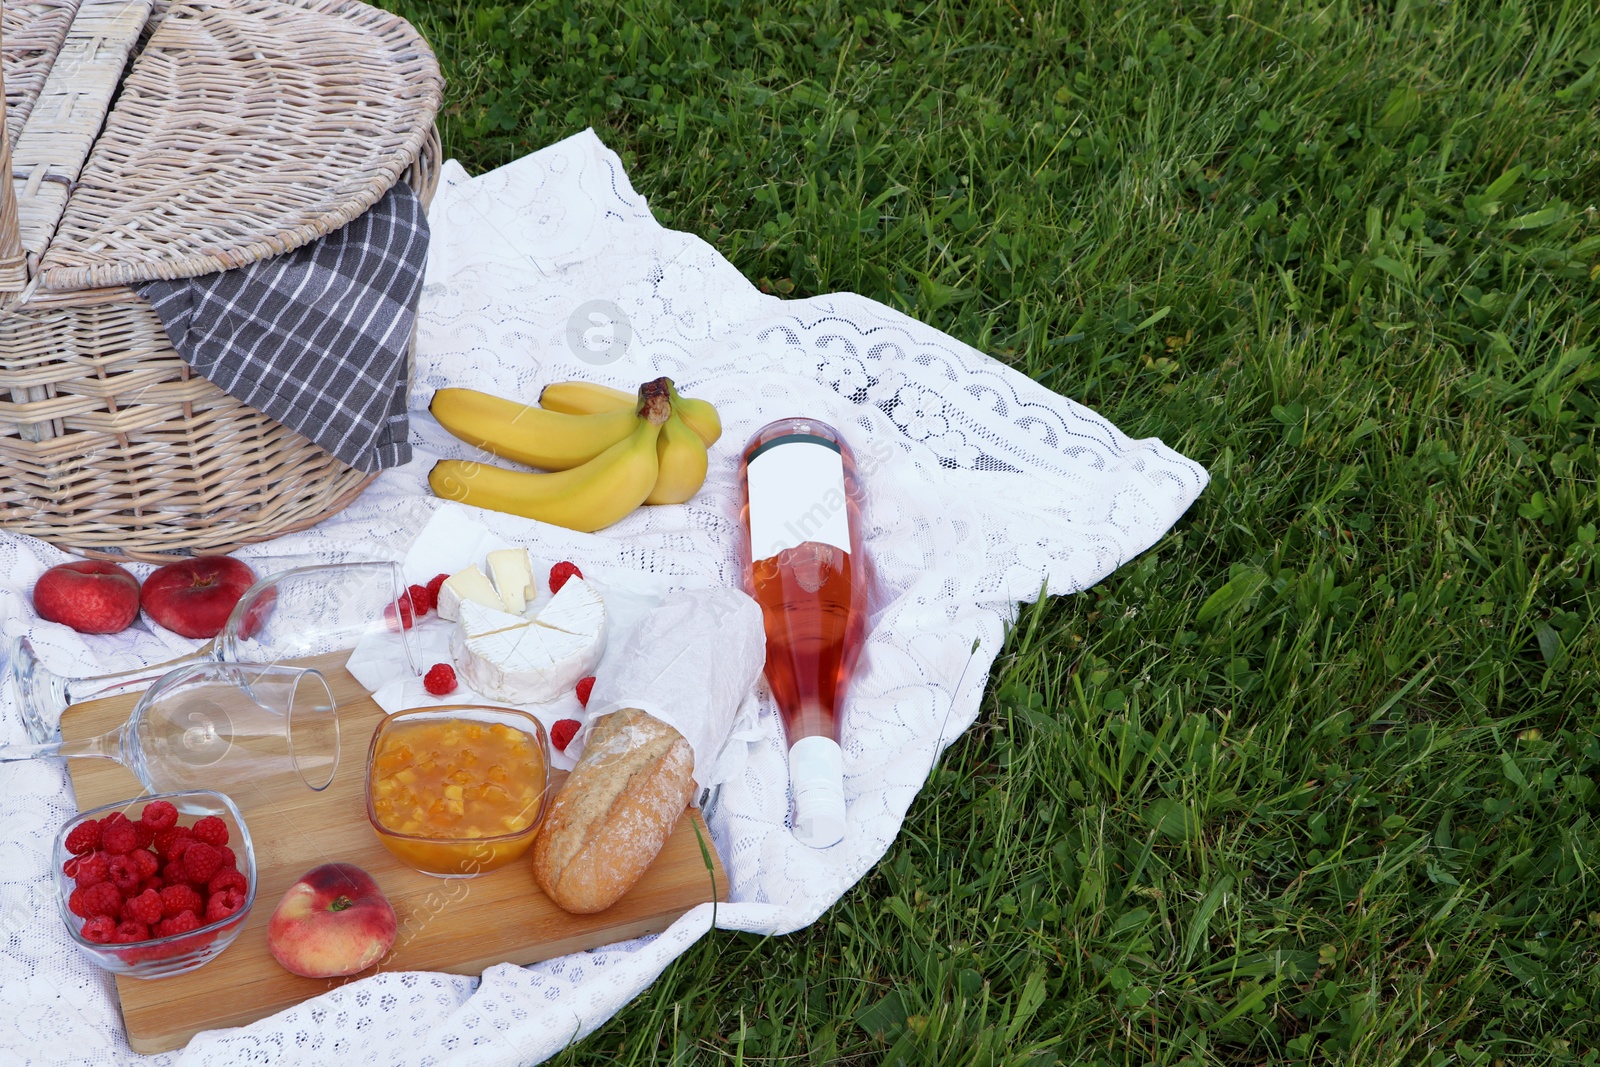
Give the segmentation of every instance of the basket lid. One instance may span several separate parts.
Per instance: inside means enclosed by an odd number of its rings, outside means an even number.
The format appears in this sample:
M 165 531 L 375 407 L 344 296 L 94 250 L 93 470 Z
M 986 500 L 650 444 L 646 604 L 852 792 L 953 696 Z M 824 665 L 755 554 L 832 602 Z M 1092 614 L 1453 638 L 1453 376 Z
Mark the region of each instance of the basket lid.
M 240 266 L 289 251 L 337 229 L 370 207 L 405 171 L 429 133 L 444 87 L 433 53 L 407 21 L 354 0 L 184 0 L 167 10 L 127 77 L 38 267 L 41 289 L 63 291 L 186 277 Z
M 62 44 L 79 5 L 79 0 L 31 0 L 20 2 L 0 3 L 0 54 L 3 58 L 7 136 L 13 144 L 29 115 Z

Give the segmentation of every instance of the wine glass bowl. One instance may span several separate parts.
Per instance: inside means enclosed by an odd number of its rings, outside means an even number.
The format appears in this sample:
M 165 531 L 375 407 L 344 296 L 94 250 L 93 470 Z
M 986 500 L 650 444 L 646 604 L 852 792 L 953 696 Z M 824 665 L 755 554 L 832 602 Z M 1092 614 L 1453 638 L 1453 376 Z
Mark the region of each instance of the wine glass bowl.
M 207 663 L 177 669 L 162 678 L 141 699 L 125 731 L 132 730 L 131 744 L 125 739 L 130 767 L 147 787 L 156 790 L 193 789 L 223 785 L 267 791 L 284 786 L 322 790 L 332 782 L 341 750 L 336 701 L 325 677 L 316 669 L 248 664 Z
M 216 641 L 218 659 L 230 662 L 271 662 L 303 658 L 351 649 L 370 635 L 399 633 L 407 664 L 416 671 L 407 631 L 391 624 L 399 615 L 398 604 L 407 591 L 398 565 L 391 562 L 333 564 L 295 568 L 270 576 L 244 592 Z
M 145 979 L 181 974 L 199 967 L 220 955 L 239 935 L 256 898 L 257 870 L 252 841 L 242 815 L 229 796 L 206 789 L 145 796 L 102 806 L 70 818 L 57 835 L 53 850 L 53 872 L 58 912 L 75 946 L 98 966 L 116 974 Z M 238 868 L 246 882 L 244 903 L 232 914 L 188 931 L 126 944 L 99 943 L 83 936 L 84 919 L 72 911 L 68 903 L 78 883 L 62 869 L 74 856 L 66 847 L 67 838 L 77 826 L 119 811 L 136 822 L 143 807 L 159 799 L 173 803 L 182 817 L 215 815 L 229 828 L 228 846 L 233 850 Z
M 341 755 L 337 702 L 325 677 L 315 669 L 276 665 L 199 662 L 172 669 L 143 694 L 122 726 L 94 737 L 34 745 L 0 746 L 0 762 L 37 758 L 101 757 L 122 763 L 153 793 L 225 787 L 255 803 L 329 786 Z

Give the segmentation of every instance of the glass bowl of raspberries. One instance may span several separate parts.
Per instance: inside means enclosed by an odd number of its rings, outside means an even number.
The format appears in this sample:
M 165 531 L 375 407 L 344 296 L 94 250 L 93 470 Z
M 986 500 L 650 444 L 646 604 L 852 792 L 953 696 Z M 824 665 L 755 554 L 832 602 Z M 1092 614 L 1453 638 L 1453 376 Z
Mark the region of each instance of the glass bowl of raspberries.
M 138 798 L 84 812 L 65 823 L 56 839 L 54 851 L 58 910 L 73 940 L 100 966 L 115 973 L 141 978 L 157 978 L 188 972 L 215 958 L 239 935 L 256 896 L 257 876 L 251 838 L 237 808 L 226 795 L 209 791 L 193 791 Z

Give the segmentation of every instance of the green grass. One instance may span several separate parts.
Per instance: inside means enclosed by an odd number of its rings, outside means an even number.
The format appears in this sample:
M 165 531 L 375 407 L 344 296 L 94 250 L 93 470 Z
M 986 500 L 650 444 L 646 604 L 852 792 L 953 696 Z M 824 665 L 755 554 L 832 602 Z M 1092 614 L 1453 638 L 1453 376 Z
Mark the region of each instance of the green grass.
M 946 755 L 886 860 L 809 930 L 777 940 L 716 933 L 677 962 L 643 997 L 556 1063 L 1252 1064 L 1256 1062 L 1470 1064 L 1600 1062 L 1600 682 L 1597 419 L 1600 402 L 1600 5 L 1584 4 L 1016 3 L 531 3 L 508 6 L 390 0 L 433 40 L 451 83 L 443 123 L 447 150 L 475 169 L 496 165 L 593 124 L 665 224 L 700 234 L 767 291 L 796 296 L 851 289 L 903 309 L 1093 406 L 1134 436 L 1157 435 L 1210 468 L 1213 485 L 1161 544 L 1091 591 L 1029 608 L 997 664 L 978 725 Z

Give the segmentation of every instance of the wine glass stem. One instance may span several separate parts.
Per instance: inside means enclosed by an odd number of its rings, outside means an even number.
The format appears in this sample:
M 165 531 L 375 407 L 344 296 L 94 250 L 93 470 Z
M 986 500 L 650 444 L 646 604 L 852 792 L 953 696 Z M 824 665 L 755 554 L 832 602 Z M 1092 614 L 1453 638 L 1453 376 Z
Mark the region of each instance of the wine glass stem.
M 214 640 L 193 653 L 160 663 L 136 668 L 127 671 L 63 680 L 65 705 L 72 705 L 100 697 L 112 695 L 112 691 L 134 686 L 147 687 L 174 668 L 191 663 L 207 662 L 216 658 L 216 641 Z
M 0 762 L 11 762 L 41 758 L 99 757 L 123 762 L 123 730 L 119 729 L 94 737 L 40 744 L 0 746 Z

